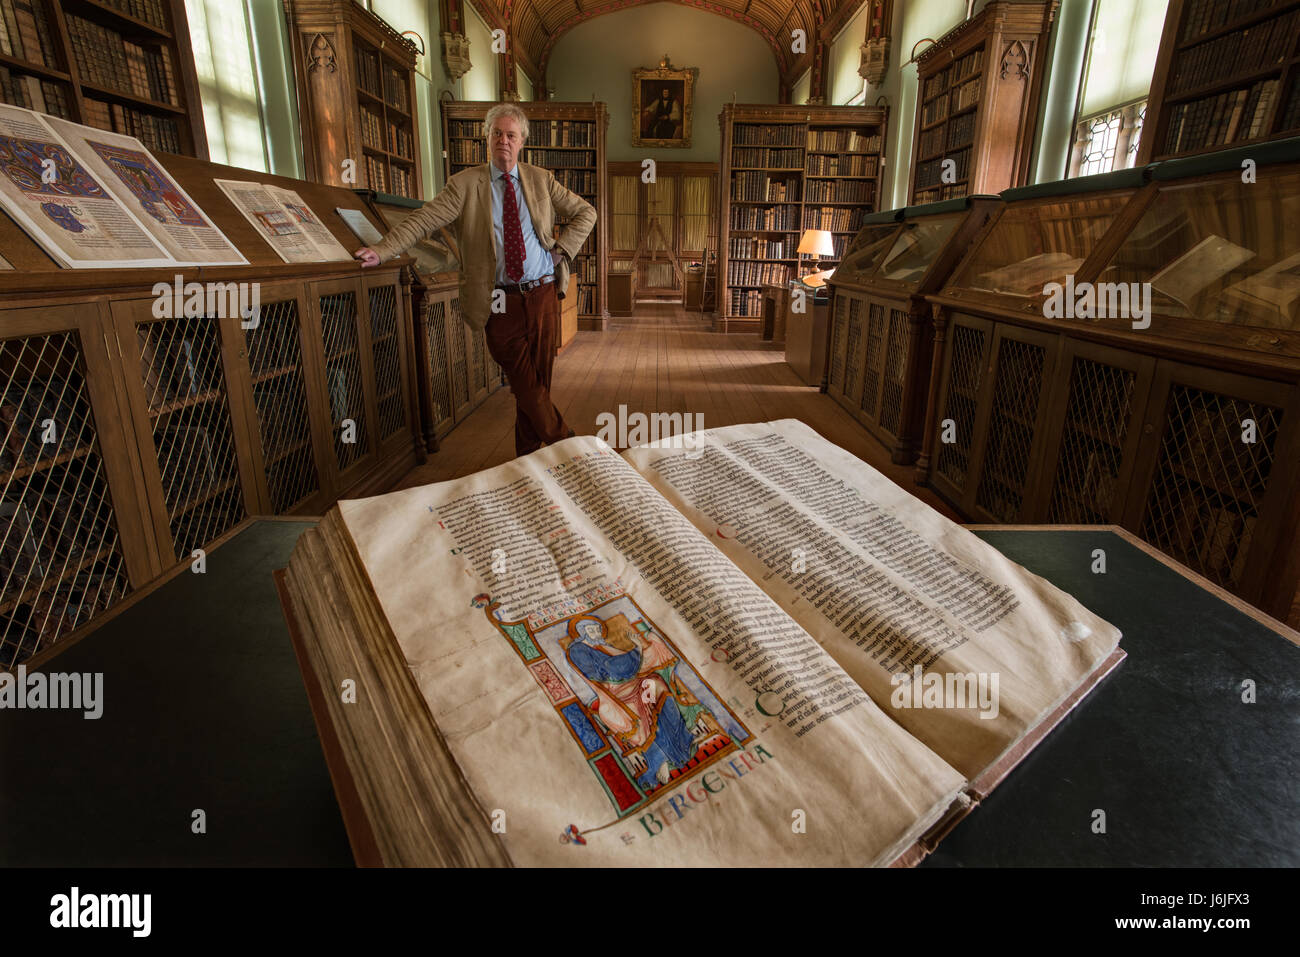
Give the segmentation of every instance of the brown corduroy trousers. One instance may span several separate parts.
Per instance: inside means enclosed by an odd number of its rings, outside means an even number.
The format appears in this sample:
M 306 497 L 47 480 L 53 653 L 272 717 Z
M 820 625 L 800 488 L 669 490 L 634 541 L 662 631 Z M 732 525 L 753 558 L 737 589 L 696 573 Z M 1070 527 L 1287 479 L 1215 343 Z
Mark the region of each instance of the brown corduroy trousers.
M 516 402 L 515 442 L 517 455 L 523 455 L 565 438 L 571 430 L 549 396 L 559 331 L 559 307 L 554 283 L 548 283 L 523 293 L 508 293 L 505 297 L 505 312 L 490 315 L 485 331 L 489 354 L 504 370 Z

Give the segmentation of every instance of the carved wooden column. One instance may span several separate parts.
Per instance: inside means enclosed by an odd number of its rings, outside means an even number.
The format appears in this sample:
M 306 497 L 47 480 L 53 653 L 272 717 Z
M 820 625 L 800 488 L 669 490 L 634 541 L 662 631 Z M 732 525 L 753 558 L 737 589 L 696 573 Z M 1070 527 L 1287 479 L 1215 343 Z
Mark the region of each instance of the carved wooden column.
M 515 64 L 514 43 L 511 24 L 513 8 L 513 0 L 504 0 L 503 21 L 500 27 L 504 32 L 504 53 L 499 56 L 501 67 L 500 97 L 502 101 L 516 102 L 520 100 L 517 83 L 517 73 Z
M 931 358 L 931 371 L 924 423 L 915 471 L 915 481 L 921 485 L 928 485 L 937 426 L 938 411 L 937 407 L 943 358 L 946 342 L 947 312 L 946 308 L 937 304 L 932 306 L 934 329 L 934 340 Z

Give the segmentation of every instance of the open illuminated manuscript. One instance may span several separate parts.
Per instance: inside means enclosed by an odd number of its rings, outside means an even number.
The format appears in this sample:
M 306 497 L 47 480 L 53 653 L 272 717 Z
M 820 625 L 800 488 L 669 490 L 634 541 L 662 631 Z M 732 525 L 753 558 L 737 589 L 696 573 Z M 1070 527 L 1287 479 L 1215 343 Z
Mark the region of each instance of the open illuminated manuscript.
M 1116 629 L 797 421 L 714 429 L 618 454 L 596 437 L 577 437 L 467 478 L 339 504 L 297 547 L 283 581 L 286 610 L 317 679 L 380 857 L 386 864 L 738 865 L 915 863 L 1121 656 Z

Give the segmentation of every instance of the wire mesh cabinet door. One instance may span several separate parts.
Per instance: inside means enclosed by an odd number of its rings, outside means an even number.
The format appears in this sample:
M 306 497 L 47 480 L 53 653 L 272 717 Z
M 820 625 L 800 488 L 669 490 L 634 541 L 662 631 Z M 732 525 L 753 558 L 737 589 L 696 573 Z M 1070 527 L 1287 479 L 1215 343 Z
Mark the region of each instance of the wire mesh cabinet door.
M 1144 418 L 1142 443 L 1124 524 L 1154 546 L 1215 583 L 1285 620 L 1296 581 L 1282 582 L 1285 573 L 1295 576 L 1293 498 L 1300 452 L 1300 387 L 1162 360 L 1157 364 L 1152 393 Z
M 118 361 L 102 305 L 77 303 L 0 310 L 0 669 L 9 670 L 48 650 L 156 574 L 152 530 L 145 527 L 133 443 L 118 401 L 114 368 Z
M 449 302 L 450 316 L 446 327 L 447 347 L 455 422 L 458 424 L 475 409 L 468 365 L 470 330 L 464 321 L 458 293 Z
M 460 321 L 452 314 L 451 303 L 456 294 L 454 287 L 432 291 L 425 297 L 424 306 L 426 326 L 425 346 L 427 357 L 431 424 L 435 436 L 440 439 L 454 424 L 453 388 L 448 335 L 447 331 L 451 323 Z
M 408 350 L 410 327 L 407 305 L 398 273 L 385 276 L 367 276 L 363 281 L 370 345 L 368 356 L 375 387 L 377 440 L 382 448 L 402 452 L 412 445 L 412 424 L 417 418 L 410 388 L 412 359 Z
M 861 302 L 852 294 L 837 288 L 834 293 L 830 315 L 828 372 L 828 381 L 827 392 L 848 409 L 853 410 L 846 397 L 846 343 L 848 330 L 850 302 Z
M 956 507 L 962 508 L 973 473 L 973 452 L 975 447 L 977 422 L 981 408 L 980 400 L 986 389 L 988 358 L 993 339 L 993 324 L 987 320 L 961 313 L 954 313 L 950 320 L 937 401 L 932 462 L 929 478 L 932 487 Z
M 329 502 L 323 477 L 332 474 L 333 449 L 319 438 L 328 431 L 319 400 L 314 401 L 311 385 L 321 377 L 314 353 L 305 347 L 316 336 L 309 324 L 309 310 L 300 283 L 262 283 L 257 317 L 240 323 L 232 339 L 233 360 L 239 371 L 240 389 L 249 418 L 248 430 L 255 438 L 252 449 L 257 495 L 256 512 L 267 514 L 320 514 Z
M 182 308 L 155 310 L 158 299 L 137 299 L 112 302 L 117 342 L 121 350 L 126 388 L 160 560 L 164 569 L 192 558 L 249 515 L 258 502 L 243 390 L 231 384 L 239 382 L 238 370 L 228 357 L 241 345 L 238 319 L 205 314 L 175 316 Z M 173 314 L 158 318 L 154 311 Z
M 962 510 L 977 520 L 1008 523 L 1028 520 L 1030 496 L 1039 481 L 1049 393 L 1059 349 L 1060 336 L 1001 323 L 995 325 L 995 333 L 986 373 L 988 390 L 976 428 L 976 442 L 972 458 L 976 465 Z
M 329 433 L 328 444 L 332 451 L 333 481 L 329 487 L 334 498 L 343 494 L 369 471 L 377 459 L 377 419 L 370 333 L 364 289 L 358 279 L 349 278 L 308 284 L 310 304 L 321 333 L 313 347 L 323 349 L 319 365 L 321 372 L 319 385 L 325 398 Z
M 1134 464 L 1142 437 L 1143 416 L 1150 393 L 1155 365 L 1155 358 L 1093 343 L 1067 339 L 1063 346 L 1059 374 L 1055 376 L 1044 439 L 1044 475 L 1031 494 L 1026 519 L 1061 525 L 1122 524 Z

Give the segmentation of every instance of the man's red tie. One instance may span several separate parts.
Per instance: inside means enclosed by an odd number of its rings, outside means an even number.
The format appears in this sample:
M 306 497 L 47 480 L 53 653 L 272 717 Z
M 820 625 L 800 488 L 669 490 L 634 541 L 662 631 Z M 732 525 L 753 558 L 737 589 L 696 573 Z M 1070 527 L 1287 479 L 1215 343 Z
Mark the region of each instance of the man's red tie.
M 503 206 L 503 242 L 505 255 L 506 275 L 513 282 L 519 282 L 524 273 L 524 245 L 517 200 L 515 194 L 512 175 L 507 174 L 504 178 L 505 188 Z

